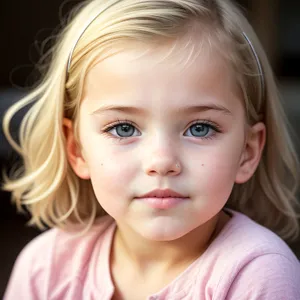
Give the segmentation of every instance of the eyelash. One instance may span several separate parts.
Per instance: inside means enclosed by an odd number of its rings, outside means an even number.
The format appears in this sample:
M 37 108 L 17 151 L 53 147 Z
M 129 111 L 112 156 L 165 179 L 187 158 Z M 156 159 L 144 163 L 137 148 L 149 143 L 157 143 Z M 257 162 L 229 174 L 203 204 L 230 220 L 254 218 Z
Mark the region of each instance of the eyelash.
M 135 127 L 134 123 L 128 120 L 124 119 L 125 120 L 120 120 L 118 119 L 117 121 L 105 127 L 102 131 L 102 132 L 110 138 L 118 139 L 120 141 L 131 137 L 123 137 L 115 136 L 109 133 L 109 131 L 115 128 L 120 125 L 130 125 L 134 127 Z M 207 139 L 205 140 L 213 139 L 216 133 L 220 133 L 222 132 L 220 126 L 219 126 L 213 122 L 212 122 L 208 120 L 195 120 L 189 127 L 189 128 L 193 126 L 194 125 L 200 124 L 201 125 L 208 125 L 214 132 L 211 136 L 197 137 L 200 139 Z

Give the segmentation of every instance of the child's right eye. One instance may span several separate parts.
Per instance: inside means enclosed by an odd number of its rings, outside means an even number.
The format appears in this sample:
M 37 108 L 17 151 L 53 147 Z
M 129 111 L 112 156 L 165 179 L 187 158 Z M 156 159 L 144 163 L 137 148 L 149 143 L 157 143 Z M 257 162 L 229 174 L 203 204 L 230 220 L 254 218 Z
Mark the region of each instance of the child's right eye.
M 109 133 L 119 138 L 123 138 L 132 137 L 134 132 L 138 130 L 129 122 L 120 122 L 119 120 L 118 124 L 114 125 L 111 125 L 103 131 L 106 133 Z M 109 131 L 113 131 L 113 133 L 111 132 Z

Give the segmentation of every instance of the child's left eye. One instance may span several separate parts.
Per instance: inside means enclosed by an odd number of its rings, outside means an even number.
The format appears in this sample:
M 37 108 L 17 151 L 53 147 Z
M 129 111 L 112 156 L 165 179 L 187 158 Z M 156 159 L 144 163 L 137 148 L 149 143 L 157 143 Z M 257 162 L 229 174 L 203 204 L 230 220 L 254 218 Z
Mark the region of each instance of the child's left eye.
M 211 138 L 216 132 L 220 132 L 220 131 L 216 125 L 212 125 L 211 123 L 203 122 L 204 121 L 200 122 L 198 121 L 190 126 L 186 132 L 191 132 L 191 135 L 187 135 L 190 136 L 202 138 Z

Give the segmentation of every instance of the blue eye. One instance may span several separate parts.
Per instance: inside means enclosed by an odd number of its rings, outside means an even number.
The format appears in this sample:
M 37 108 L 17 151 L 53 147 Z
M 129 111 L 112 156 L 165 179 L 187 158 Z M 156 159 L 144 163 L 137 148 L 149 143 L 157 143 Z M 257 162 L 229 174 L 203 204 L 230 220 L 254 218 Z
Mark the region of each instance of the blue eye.
M 117 138 L 123 138 L 132 137 L 135 131 L 137 131 L 134 125 L 133 125 L 128 121 L 124 122 L 120 121 L 118 121 L 118 124 L 109 126 L 109 127 L 104 130 L 104 132 L 108 133 L 111 131 L 112 131 L 111 135 L 115 136 Z
M 202 123 L 195 123 L 197 124 L 193 124 L 187 131 L 190 131 L 192 135 L 193 136 L 202 138 L 207 136 L 212 130 L 216 130 L 211 126 L 213 125 Z
M 115 126 L 116 131 L 119 136 L 124 137 L 128 137 L 132 136 L 132 133 L 133 135 L 135 129 L 132 125 L 124 123 L 124 124 L 119 125 Z

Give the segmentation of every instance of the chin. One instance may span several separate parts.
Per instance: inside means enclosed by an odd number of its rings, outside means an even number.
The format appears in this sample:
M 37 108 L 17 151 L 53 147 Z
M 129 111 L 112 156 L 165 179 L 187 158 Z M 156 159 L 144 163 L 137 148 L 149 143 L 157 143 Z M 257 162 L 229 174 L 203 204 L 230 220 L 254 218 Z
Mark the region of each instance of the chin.
M 177 227 L 178 226 L 163 226 L 159 227 L 153 226 L 145 228 L 139 228 L 139 232 L 145 239 L 160 242 L 174 241 L 184 236 L 193 230 L 195 228 L 188 229 L 181 226 Z

